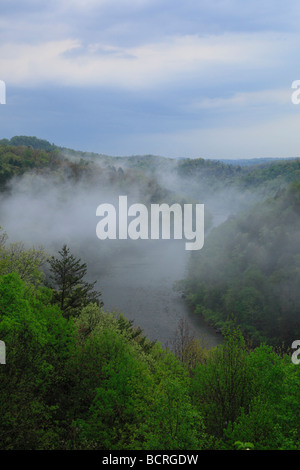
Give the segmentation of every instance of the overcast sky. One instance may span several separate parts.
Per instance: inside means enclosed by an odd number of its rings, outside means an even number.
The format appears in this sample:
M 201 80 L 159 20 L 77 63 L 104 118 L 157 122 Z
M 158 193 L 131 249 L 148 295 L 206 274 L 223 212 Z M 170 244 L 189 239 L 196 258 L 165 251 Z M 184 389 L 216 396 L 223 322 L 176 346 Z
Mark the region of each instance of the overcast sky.
M 264 157 L 289 157 L 300 156 L 300 106 L 291 103 L 292 82 L 300 78 L 300 0 L 253 0 L 249 1 L 235 0 L 50 0 L 0 0 L 0 79 L 6 82 L 6 105 L 0 105 L 0 138 L 9 138 L 15 135 L 36 136 L 61 146 L 113 155 L 153 154 L 171 157 L 235 158 Z

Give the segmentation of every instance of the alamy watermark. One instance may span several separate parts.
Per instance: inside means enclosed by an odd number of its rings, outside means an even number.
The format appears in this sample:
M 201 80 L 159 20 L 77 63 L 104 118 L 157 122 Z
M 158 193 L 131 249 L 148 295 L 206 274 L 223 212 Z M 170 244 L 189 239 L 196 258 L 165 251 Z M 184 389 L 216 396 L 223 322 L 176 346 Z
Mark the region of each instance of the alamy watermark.
M 6 85 L 4 81 L 0 80 L 0 104 L 6 104 Z
M 296 104 L 300 104 L 300 80 L 296 80 L 292 82 L 292 89 L 294 89 L 296 90 L 292 93 L 291 98 L 292 103 L 298 105 Z
M 6 364 L 6 346 L 4 342 L 5 341 L 0 341 L 0 364 Z
M 183 208 L 180 204 L 175 203 L 170 206 L 167 204 L 150 204 L 150 215 L 148 209 L 144 204 L 136 203 L 128 207 L 127 196 L 119 196 L 119 202 L 117 210 L 113 204 L 106 203 L 101 204 L 97 208 L 96 213 L 101 219 L 98 223 L 96 229 L 96 235 L 101 240 L 109 239 L 114 240 L 118 239 L 123 240 L 130 238 L 132 240 L 145 240 L 149 239 L 154 240 L 168 240 L 172 239 L 177 240 L 183 239 L 188 240 L 185 244 L 185 250 L 200 250 L 204 244 L 204 204 L 183 204 Z
M 298 365 L 300 363 L 300 359 L 298 357 L 300 354 L 300 340 L 295 340 L 292 344 L 292 349 L 296 349 L 296 350 L 292 355 L 292 360 L 293 364 Z

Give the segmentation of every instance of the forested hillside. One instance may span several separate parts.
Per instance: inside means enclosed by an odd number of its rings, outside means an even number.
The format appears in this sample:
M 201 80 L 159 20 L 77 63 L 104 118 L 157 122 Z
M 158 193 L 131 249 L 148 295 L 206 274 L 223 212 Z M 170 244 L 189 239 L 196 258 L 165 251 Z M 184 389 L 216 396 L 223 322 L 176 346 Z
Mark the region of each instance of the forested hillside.
M 258 203 L 243 213 L 231 218 L 211 232 L 202 251 L 194 254 L 190 262 L 187 286 L 189 293 L 189 299 L 196 311 L 222 329 L 227 321 L 233 321 L 240 325 L 244 333 L 257 344 L 265 341 L 275 345 L 291 345 L 294 339 L 300 337 L 300 293 L 299 289 L 300 277 L 300 255 L 299 250 L 300 228 L 300 185 L 298 180 L 274 197 Z
M 156 156 L 113 157 L 61 148 L 34 137 L 18 136 L 0 141 L 0 338 L 6 344 L 6 364 L 0 364 L 0 449 L 109 450 L 299 449 L 299 415 L 300 367 L 291 361 L 291 342 L 300 338 L 299 306 L 300 256 L 299 246 L 300 224 L 300 160 L 296 159 L 241 166 L 199 158 L 174 160 Z M 180 321 L 169 346 L 150 340 L 140 327 L 122 313 L 107 310 L 102 295 L 98 274 L 107 269 L 110 258 L 122 256 L 123 245 L 117 243 L 103 249 L 95 236 L 95 210 L 100 195 L 106 202 L 115 200 L 118 194 L 127 194 L 131 201 L 144 203 L 203 202 L 206 208 L 206 234 L 204 247 L 190 255 L 186 277 L 180 284 L 194 315 L 202 316 L 222 332 L 224 343 L 210 349 L 196 338 L 184 320 Z M 133 242 L 129 249 L 134 261 L 145 247 L 137 248 Z M 167 311 L 153 312 L 153 321 L 158 322 Z M 130 276 L 128 266 L 123 276 Z
M 237 328 L 225 333 L 225 344 L 209 351 L 205 349 L 180 325 L 175 340 L 175 352 L 152 343 L 124 317 L 104 310 L 98 295 L 92 303 L 83 292 L 81 279 L 77 276 L 79 268 L 86 265 L 72 256 L 68 250 L 63 250 L 54 258 L 47 257 L 44 252 L 8 244 L 3 233 L 0 255 L 0 336 L 7 346 L 7 363 L 0 367 L 1 390 L 0 399 L 0 449 L 5 450 L 170 450 L 239 449 L 299 449 L 299 369 L 291 362 L 291 358 L 262 345 L 250 350 L 246 348 L 244 340 Z M 41 267 L 49 258 L 55 280 L 64 270 L 66 283 L 46 284 Z M 69 308 L 65 309 L 61 302 L 63 290 Z

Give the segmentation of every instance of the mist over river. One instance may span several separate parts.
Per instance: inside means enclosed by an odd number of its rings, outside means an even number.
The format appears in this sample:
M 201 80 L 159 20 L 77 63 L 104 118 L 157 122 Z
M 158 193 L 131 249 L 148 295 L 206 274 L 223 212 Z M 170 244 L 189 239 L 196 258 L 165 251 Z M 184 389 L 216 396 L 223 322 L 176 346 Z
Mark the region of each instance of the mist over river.
M 163 346 L 172 341 L 180 320 L 185 319 L 190 327 L 190 332 L 195 337 L 204 341 L 206 347 L 212 347 L 222 342 L 222 336 L 206 324 L 200 316 L 191 312 L 181 292 L 174 290 L 174 283 L 185 278 L 185 270 L 191 252 L 185 249 L 185 240 L 99 240 L 96 235 L 96 209 L 99 204 L 109 202 L 115 204 L 118 199 L 116 191 L 101 188 L 100 184 L 76 184 L 76 191 L 71 184 L 61 183 L 55 179 L 39 175 L 28 174 L 12 182 L 11 189 L 0 202 L 1 225 L 7 231 L 10 242 L 23 241 L 27 247 L 42 245 L 49 254 L 56 256 L 65 243 L 70 249 L 72 254 L 87 263 L 87 273 L 89 282 L 97 281 L 96 288 L 101 291 L 105 310 L 122 313 L 140 327 L 149 339 L 161 342 Z M 135 201 L 141 200 L 137 193 Z M 221 211 L 222 219 L 226 213 Z
M 206 324 L 200 316 L 191 312 L 182 294 L 174 289 L 174 283 L 184 278 L 186 266 L 190 252 L 185 250 L 184 242 L 171 240 L 157 241 L 148 241 L 135 245 L 133 250 L 123 250 L 116 255 L 111 257 L 109 268 L 105 274 L 98 273 L 98 286 L 101 291 L 105 310 L 122 312 L 128 319 L 133 320 L 135 325 L 140 326 L 145 334 L 149 339 L 161 342 L 163 346 L 172 341 L 179 321 L 183 318 L 188 322 L 191 334 L 196 338 L 203 340 L 207 347 L 212 347 L 222 342 L 222 337 Z

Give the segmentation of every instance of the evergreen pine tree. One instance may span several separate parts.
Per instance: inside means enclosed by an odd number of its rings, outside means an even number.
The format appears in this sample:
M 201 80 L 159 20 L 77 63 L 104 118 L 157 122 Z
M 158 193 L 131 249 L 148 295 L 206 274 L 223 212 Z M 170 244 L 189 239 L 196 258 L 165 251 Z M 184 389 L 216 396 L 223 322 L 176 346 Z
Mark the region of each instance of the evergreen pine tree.
M 58 253 L 60 256 L 56 258 L 53 255 L 49 261 L 50 267 L 50 279 L 53 281 L 51 286 L 54 290 L 54 302 L 58 304 L 64 316 L 68 318 L 78 314 L 81 308 L 92 302 L 102 307 L 103 303 L 100 299 L 102 293 L 93 289 L 97 281 L 90 283 L 84 280 L 87 272 L 87 264 L 76 258 L 70 253 L 70 249 L 65 245 Z

